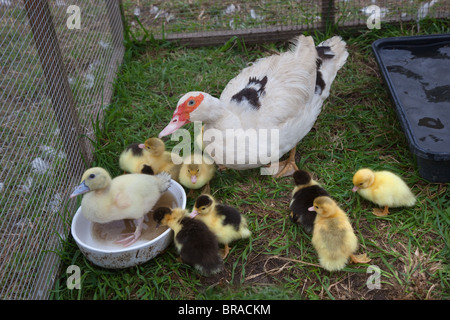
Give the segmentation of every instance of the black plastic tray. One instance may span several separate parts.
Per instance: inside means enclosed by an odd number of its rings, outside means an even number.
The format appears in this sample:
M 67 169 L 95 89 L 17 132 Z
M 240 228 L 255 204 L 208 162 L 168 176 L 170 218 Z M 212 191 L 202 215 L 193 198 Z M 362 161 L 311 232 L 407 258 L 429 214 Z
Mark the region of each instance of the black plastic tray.
M 379 39 L 372 44 L 372 48 L 386 84 L 389 89 L 390 95 L 395 105 L 397 114 L 403 130 L 407 138 L 412 153 L 416 155 L 419 173 L 424 178 L 433 182 L 450 182 L 450 34 L 403 37 Z

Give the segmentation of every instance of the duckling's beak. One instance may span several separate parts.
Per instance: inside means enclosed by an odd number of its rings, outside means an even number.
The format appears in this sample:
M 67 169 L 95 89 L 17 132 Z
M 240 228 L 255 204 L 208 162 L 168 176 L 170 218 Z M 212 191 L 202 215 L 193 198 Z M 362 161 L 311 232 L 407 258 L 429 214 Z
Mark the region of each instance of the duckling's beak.
M 90 189 L 85 183 L 85 181 L 84 181 L 79 185 L 78 185 L 70 196 L 70 198 L 73 198 L 79 195 L 86 193 L 90 191 Z
M 311 212 L 315 211 L 315 210 L 314 206 L 312 206 L 308 208 L 308 211 L 312 211 Z
M 359 190 L 359 187 L 355 186 L 352 188 L 352 192 L 357 192 L 355 191 Z
M 192 175 L 191 177 L 191 181 L 194 185 L 197 181 L 197 176 L 196 175 Z
M 193 218 L 197 216 L 198 215 L 198 211 L 194 209 L 189 215 L 190 218 Z
M 145 144 L 140 144 L 137 146 L 141 149 L 144 149 L 145 148 Z

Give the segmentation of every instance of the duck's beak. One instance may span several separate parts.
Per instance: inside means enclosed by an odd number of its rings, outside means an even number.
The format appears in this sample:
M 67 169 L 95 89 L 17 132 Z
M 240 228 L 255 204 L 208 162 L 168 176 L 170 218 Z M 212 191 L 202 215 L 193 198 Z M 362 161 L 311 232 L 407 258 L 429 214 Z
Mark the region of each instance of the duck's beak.
M 191 181 L 194 185 L 197 181 L 197 176 L 196 175 L 192 175 L 191 177 Z
M 352 189 L 352 192 L 356 192 L 359 188 L 356 186 L 355 185 Z
M 315 211 L 315 210 L 314 206 L 312 206 L 308 208 L 308 211 L 312 211 L 311 212 Z
M 189 215 L 190 218 L 194 218 L 198 215 L 198 211 L 194 209 Z
M 79 185 L 78 185 L 70 196 L 70 198 L 73 198 L 79 195 L 86 193 L 90 191 L 90 189 L 85 183 L 85 181 L 84 181 Z
M 158 137 L 161 138 L 170 134 L 171 134 L 188 122 L 189 121 L 183 121 L 179 119 L 178 115 L 177 115 L 175 116 L 174 116 L 168 125 L 159 133 Z

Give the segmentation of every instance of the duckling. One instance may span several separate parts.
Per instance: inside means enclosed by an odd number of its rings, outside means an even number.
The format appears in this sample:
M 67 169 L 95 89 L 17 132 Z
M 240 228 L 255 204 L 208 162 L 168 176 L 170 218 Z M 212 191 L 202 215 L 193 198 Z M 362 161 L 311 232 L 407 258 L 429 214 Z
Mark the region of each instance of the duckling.
M 190 189 L 188 196 L 195 190 L 199 189 L 204 187 L 202 193 L 210 193 L 210 188 L 209 181 L 213 178 L 215 171 L 215 166 L 213 161 L 210 157 L 205 154 L 203 155 L 195 153 L 191 155 L 184 158 L 183 163 L 180 170 L 179 179 L 180 183 L 185 187 Z
M 409 207 L 414 206 L 416 199 L 410 189 L 400 177 L 389 171 L 373 171 L 367 168 L 363 168 L 356 172 L 353 177 L 353 182 L 354 186 L 352 190 L 353 192 L 357 192 L 364 198 L 380 206 L 384 206 L 383 210 L 377 208 L 373 209 L 373 213 L 377 216 L 385 216 L 389 214 L 389 207 Z
M 124 150 L 119 157 L 119 166 L 124 172 L 133 173 L 141 173 L 153 175 L 154 171 L 150 165 L 148 160 L 149 152 L 144 148 L 144 144 L 133 143 Z
M 146 140 L 144 144 L 139 146 L 148 151 L 148 161 L 152 168 L 155 173 L 166 172 L 171 174 L 172 179 L 179 181 L 179 173 L 181 166 L 182 162 L 182 158 L 177 154 L 166 151 L 165 145 L 164 141 L 158 138 L 153 137 Z
M 196 200 L 193 211 L 190 215 L 191 218 L 199 217 L 197 219 L 203 221 L 218 238 L 219 243 L 224 244 L 224 248 L 222 258 L 225 259 L 229 252 L 229 243 L 235 240 L 247 238 L 251 235 L 251 231 L 247 227 L 247 222 L 244 216 L 234 208 L 230 206 L 216 203 L 215 199 L 211 195 L 205 194 L 201 194 Z
M 192 219 L 187 216 L 187 211 L 179 208 L 171 209 L 166 207 L 162 207 L 155 210 L 153 217 L 158 225 L 165 225 L 171 228 L 174 232 L 174 242 L 177 250 L 180 255 L 181 261 L 195 268 L 205 275 L 215 274 L 223 269 L 223 261 L 219 254 L 219 247 L 217 238 L 202 221 L 196 219 Z
M 313 202 L 313 206 L 308 209 L 310 211 L 315 211 L 317 214 L 314 227 L 312 239 L 312 243 L 318 254 L 320 265 L 328 271 L 335 271 L 340 270 L 345 267 L 349 258 L 357 250 L 358 242 L 348 218 L 344 211 L 338 206 L 334 200 L 327 196 L 319 196 Z
M 145 215 L 151 210 L 158 200 L 163 192 L 169 188 L 171 176 L 167 173 L 162 173 L 155 176 L 143 174 L 130 174 L 122 175 L 112 179 L 110 175 L 105 169 L 98 167 L 88 169 L 83 175 L 81 183 L 69 197 L 72 198 L 84 194 L 81 204 L 83 214 L 89 221 L 100 223 L 106 223 L 112 221 L 126 219 L 134 219 L 136 228 L 134 233 L 126 234 L 115 242 L 128 246 L 137 241 L 140 237 Z
M 302 169 L 294 172 L 293 176 L 296 186 L 292 192 L 292 199 L 289 206 L 291 212 L 290 217 L 293 222 L 302 226 L 307 233 L 313 233 L 314 221 L 316 217 L 316 212 L 309 212 L 308 210 L 313 204 L 314 198 L 321 196 L 329 196 L 327 191 L 319 185 L 319 183 L 312 179 L 310 174 Z

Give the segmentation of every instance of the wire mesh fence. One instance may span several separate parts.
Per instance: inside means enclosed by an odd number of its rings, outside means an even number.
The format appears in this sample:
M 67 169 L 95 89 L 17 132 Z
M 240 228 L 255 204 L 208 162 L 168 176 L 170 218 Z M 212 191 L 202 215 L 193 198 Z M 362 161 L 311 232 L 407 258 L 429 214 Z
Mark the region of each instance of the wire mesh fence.
M 0 299 L 32 299 L 47 298 L 59 265 L 55 252 L 60 244 L 60 237 L 68 234 L 68 224 L 62 216 L 66 203 L 68 212 L 75 212 L 74 202 L 67 202 L 68 196 L 77 182 L 92 156 L 92 147 L 88 140 L 94 138 L 92 124 L 110 100 L 112 93 L 112 82 L 123 54 L 122 32 L 123 28 L 118 0 L 95 1 L 59 0 L 54 1 L 40 0 L 0 0 L 0 53 L 1 65 L 0 88 L 0 209 Z
M 300 31 L 307 30 L 324 30 L 329 23 L 344 27 L 366 27 L 368 19 L 378 16 L 382 22 L 418 21 L 425 17 L 443 18 L 450 16 L 450 2 L 445 0 L 323 0 L 319 1 L 309 0 L 270 1 L 264 0 L 208 0 L 159 1 L 145 0 L 123 0 L 125 15 L 130 22 L 131 29 L 142 33 L 144 28 L 156 38 L 175 39 L 189 45 L 213 45 L 223 43 L 233 36 L 239 36 L 247 42 L 257 42 L 263 40 L 282 40 L 291 38 Z

